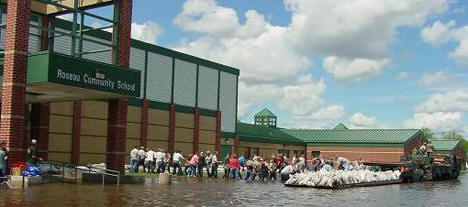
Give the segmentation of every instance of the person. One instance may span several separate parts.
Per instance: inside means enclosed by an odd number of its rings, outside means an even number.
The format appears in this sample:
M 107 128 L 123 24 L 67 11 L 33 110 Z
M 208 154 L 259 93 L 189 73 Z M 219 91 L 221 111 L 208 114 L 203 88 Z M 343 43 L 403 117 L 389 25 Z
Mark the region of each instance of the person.
M 240 171 L 244 171 L 245 169 L 244 170 L 246 160 L 244 156 L 242 155 L 240 156 L 239 156 L 238 160 L 240 164 L 240 169 L 239 173 L 240 175 Z
M 433 153 L 434 149 L 434 146 L 431 142 L 430 140 L 427 145 L 427 150 L 426 148 L 427 152 L 428 157 L 429 156 Z
M 230 159 L 229 157 L 229 162 L 230 174 L 230 178 L 234 180 L 236 179 L 236 175 L 238 175 L 238 172 L 240 168 L 240 165 L 236 154 L 233 154 Z
M 199 177 L 203 177 L 203 172 L 206 165 L 206 159 L 204 153 L 205 152 L 200 152 L 199 155 L 199 162 L 197 167 L 198 169 L 197 168 L 198 175 Z
M 269 173 L 269 178 L 270 180 L 274 179 L 276 182 L 277 178 L 276 173 L 278 167 L 277 166 L 273 159 L 270 159 L 270 161 L 268 165 L 269 171 L 270 175 Z
M 144 162 L 146 157 L 146 153 L 144 149 L 145 149 L 143 145 L 141 145 L 139 150 L 138 153 L 138 159 L 139 159 L 136 171 L 137 173 L 139 168 L 141 165 L 143 169 L 143 172 L 145 172 L 145 166 Z
M 199 157 L 198 157 L 197 153 L 194 153 L 189 162 L 189 169 L 188 173 L 189 177 L 195 177 L 196 173 L 196 170 L 198 166 L 199 161 Z
M 419 150 L 419 155 L 423 155 L 423 156 L 427 155 L 426 152 L 427 154 L 426 150 L 427 148 L 426 147 L 427 143 L 424 142 L 423 145 L 422 144 Z
M 164 160 L 166 157 L 165 153 L 164 153 L 162 148 L 160 148 L 159 147 L 158 152 L 155 153 L 156 163 L 156 172 L 159 173 L 164 173 L 165 171 L 164 164 Z
M 296 171 L 295 167 L 289 163 L 281 170 L 281 180 L 283 183 L 287 181 L 288 179 L 289 181 L 290 175 L 291 175 L 295 173 Z
M 172 174 L 176 175 L 175 174 L 177 173 L 178 175 L 182 175 L 182 162 L 184 159 L 184 158 L 180 153 L 180 151 L 175 151 L 172 157 L 173 157 L 173 170 Z
M 3 142 L 1 142 L 0 145 L 0 177 L 4 177 L 6 175 L 5 170 L 6 172 L 7 156 L 7 151 L 5 147 L 5 143 Z
M 149 147 L 148 146 L 147 151 L 145 155 L 145 162 L 147 167 L 147 171 L 151 173 L 154 173 L 155 161 L 154 162 L 155 156 L 155 152 Z
M 231 154 L 229 153 L 224 157 L 223 162 L 223 164 L 225 172 L 224 171 L 223 179 L 229 179 L 230 172 L 229 165 L 229 159 L 231 156 Z
M 30 146 L 27 150 L 27 154 L 26 161 L 28 167 L 36 167 L 38 166 L 38 162 L 39 158 L 38 159 L 37 145 L 37 141 L 34 139 L 31 140 L 31 144 Z
M 300 172 L 304 172 L 306 167 L 306 161 L 305 156 L 304 154 L 300 154 L 302 155 L 298 158 L 298 162 L 300 167 L 299 171 L 300 169 Z
M 210 151 L 206 151 L 206 158 L 205 156 L 206 164 L 206 169 L 208 177 L 212 177 L 211 168 L 212 160 L 212 156 Z
M 338 169 L 344 170 L 349 168 L 350 162 L 349 160 L 343 157 L 339 156 L 337 159 L 338 165 Z
M 164 162 L 163 172 L 164 172 L 168 171 L 166 172 L 170 173 L 171 159 L 171 155 L 168 151 L 166 154 L 165 152 L 165 157 L 163 162 Z
M 214 151 L 212 156 L 211 157 L 211 173 L 212 177 L 217 178 L 218 174 L 218 166 L 219 162 L 217 156 L 218 156 L 218 152 L 216 151 Z
M 263 182 L 268 179 L 269 174 L 269 170 L 266 162 L 261 162 L 259 177 L 262 182 Z
M 138 169 L 137 168 L 139 159 L 138 158 L 138 146 L 135 145 L 133 149 L 132 149 L 130 153 L 131 161 L 130 163 L 131 167 L 131 172 L 138 172 Z
M 252 178 L 253 176 L 253 163 L 252 159 L 248 159 L 250 160 L 247 160 L 245 165 L 247 170 L 246 169 L 246 173 L 245 180 L 248 180 Z

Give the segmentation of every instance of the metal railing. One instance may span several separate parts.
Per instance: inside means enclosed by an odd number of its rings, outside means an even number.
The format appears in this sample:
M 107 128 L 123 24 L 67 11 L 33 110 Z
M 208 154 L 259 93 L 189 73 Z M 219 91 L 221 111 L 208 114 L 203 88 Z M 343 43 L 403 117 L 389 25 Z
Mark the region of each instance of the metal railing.
M 42 161 L 41 163 L 42 165 L 47 164 L 49 165 L 49 172 L 52 172 L 52 167 L 58 168 L 61 172 L 61 178 L 62 182 L 65 182 L 65 171 L 66 169 L 70 169 L 75 172 L 74 173 L 74 179 L 76 183 L 77 181 L 77 177 L 78 171 L 86 172 L 91 174 L 92 173 L 96 173 L 101 175 L 102 179 L 102 184 L 105 185 L 105 177 L 107 176 L 116 177 L 117 182 L 115 183 L 119 186 L 120 185 L 120 181 L 121 173 L 120 171 L 108 169 L 100 168 L 93 167 L 89 165 L 87 166 L 78 166 L 56 161 L 52 161 L 48 160 L 50 161 Z M 49 173 L 49 178 L 51 182 L 52 180 L 52 175 L 53 174 Z

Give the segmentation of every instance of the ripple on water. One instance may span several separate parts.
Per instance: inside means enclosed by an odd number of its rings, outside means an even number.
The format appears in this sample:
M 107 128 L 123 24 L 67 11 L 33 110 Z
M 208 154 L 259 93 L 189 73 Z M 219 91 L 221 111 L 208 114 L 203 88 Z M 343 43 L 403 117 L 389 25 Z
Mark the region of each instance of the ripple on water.
M 462 175 L 459 180 L 451 181 L 417 183 L 361 188 L 354 188 L 338 190 L 295 188 L 287 188 L 278 182 L 240 181 L 233 181 L 191 178 L 175 180 L 172 186 L 161 186 L 156 183 L 156 179 L 151 179 L 145 184 L 114 186 L 59 184 L 46 184 L 40 187 L 32 187 L 25 190 L 0 191 L 0 206 L 55 206 L 59 204 L 66 206 L 205 206 L 334 206 L 462 206 L 468 202 L 468 175 Z

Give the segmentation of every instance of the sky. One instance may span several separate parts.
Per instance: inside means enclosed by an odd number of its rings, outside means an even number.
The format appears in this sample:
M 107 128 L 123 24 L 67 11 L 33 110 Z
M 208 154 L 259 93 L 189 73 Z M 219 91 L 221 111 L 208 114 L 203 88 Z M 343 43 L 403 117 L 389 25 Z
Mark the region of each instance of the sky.
M 386 1 L 364 0 L 202 0 L 134 0 L 132 26 L 132 37 L 240 69 L 239 96 L 239 120 L 250 123 L 254 114 L 264 108 L 268 108 L 278 116 L 278 126 L 294 128 L 330 128 L 342 122 L 350 128 L 418 128 L 427 127 L 440 134 L 452 130 L 468 135 L 468 1 L 444 0 L 404 0 Z M 99 8 L 92 12 L 111 16 L 112 8 Z M 100 22 L 88 22 L 95 25 Z

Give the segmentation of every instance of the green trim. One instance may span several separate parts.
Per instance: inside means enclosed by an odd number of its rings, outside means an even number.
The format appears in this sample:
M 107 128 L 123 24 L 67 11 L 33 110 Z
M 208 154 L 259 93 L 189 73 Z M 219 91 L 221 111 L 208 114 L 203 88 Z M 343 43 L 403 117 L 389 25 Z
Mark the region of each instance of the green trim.
M 227 132 L 223 132 L 222 130 L 221 134 L 221 138 L 227 139 L 226 138 L 230 139 L 234 139 L 235 138 L 235 134 L 233 133 Z
M 32 54 L 28 58 L 28 64 L 27 83 L 43 83 L 48 82 L 70 86 L 114 93 L 137 97 L 140 95 L 140 70 L 124 69 L 115 65 L 108 64 L 71 56 L 47 51 L 43 51 Z M 97 74 L 102 74 L 102 77 L 96 78 Z
M 309 142 L 305 144 L 309 147 L 317 146 L 336 147 L 403 147 L 404 145 L 405 144 L 389 143 L 322 143 L 324 142 L 318 143 L 313 143 Z
M 129 106 L 133 106 L 142 107 L 142 99 L 131 97 L 133 98 L 129 98 L 128 100 L 128 104 Z
M 217 117 L 216 116 L 216 111 L 211 110 L 207 109 L 203 109 L 199 108 L 198 107 L 200 115 L 205 116 Z
M 262 136 L 248 135 L 243 134 L 238 136 L 240 136 L 240 141 L 256 142 L 267 143 L 278 144 L 297 145 L 304 146 L 306 145 L 302 142 L 297 140 L 289 140 L 281 139 L 274 137 L 264 137 Z
M 162 110 L 169 111 L 170 109 L 170 104 L 166 103 L 158 102 L 149 100 L 149 108 Z
M 168 56 L 200 65 L 233 74 L 237 75 L 241 74 L 240 73 L 239 69 L 227 66 L 216 62 L 203 59 L 187 54 L 173 50 L 148 43 L 135 39 L 131 39 L 131 47 L 149 51 L 149 52 L 153 52 L 158 54 Z M 97 38 L 103 39 L 108 41 L 112 41 L 112 35 L 108 32 L 100 30 L 93 30 L 85 33 L 87 35 Z M 72 24 L 68 20 L 58 19 L 56 26 L 62 29 L 70 29 Z M 89 26 L 85 26 L 85 28 L 90 28 Z

